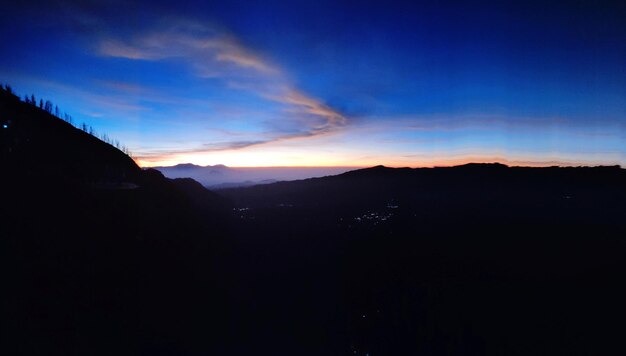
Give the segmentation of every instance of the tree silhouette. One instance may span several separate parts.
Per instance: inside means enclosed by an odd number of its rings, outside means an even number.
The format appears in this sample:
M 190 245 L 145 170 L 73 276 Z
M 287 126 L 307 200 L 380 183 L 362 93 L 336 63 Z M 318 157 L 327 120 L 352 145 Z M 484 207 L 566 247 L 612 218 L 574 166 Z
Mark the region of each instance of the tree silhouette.
M 49 113 L 52 114 L 53 112 L 53 105 L 51 101 L 50 100 L 46 100 L 44 106 L 44 110 Z
M 43 110 L 57 118 L 65 121 L 74 127 L 83 131 L 118 149 L 130 157 L 132 157 L 129 149 L 125 146 L 121 144 L 119 140 L 113 139 L 104 133 L 98 136 L 97 132 L 92 126 L 87 124 L 84 122 L 79 126 L 75 126 L 72 116 L 66 113 L 61 114 L 61 111 L 58 105 L 54 105 L 49 99 L 44 101 L 41 97 L 38 104 L 34 94 L 29 95 L 24 95 L 22 99 L 24 103 L 30 104 Z M 20 97 L 15 93 L 10 85 L 0 83 L 0 91 L 3 91 L 14 96 L 20 101 Z

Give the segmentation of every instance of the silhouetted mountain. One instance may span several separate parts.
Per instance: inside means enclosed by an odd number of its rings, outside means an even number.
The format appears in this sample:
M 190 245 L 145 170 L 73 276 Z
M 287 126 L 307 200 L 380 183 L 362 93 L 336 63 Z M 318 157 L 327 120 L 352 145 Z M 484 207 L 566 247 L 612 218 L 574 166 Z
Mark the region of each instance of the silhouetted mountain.
M 180 350 L 213 347 L 212 337 L 199 336 L 198 324 L 216 331 L 225 304 L 213 287 L 217 278 L 213 270 L 223 243 L 227 210 L 222 199 L 192 180 L 168 180 L 157 170 L 142 170 L 120 150 L 3 91 L 0 95 L 0 142 L 2 174 L 0 180 L 2 191 L 0 238 L 3 266 L 3 287 L 0 347 L 0 354 L 48 355 L 93 354 L 180 354 Z
M 189 163 L 186 163 L 182 164 L 178 164 L 174 166 L 172 166 L 172 168 L 183 169 L 198 169 L 202 167 L 200 166 Z
M 626 180 L 626 172 L 618 166 L 608 167 L 550 167 L 546 168 L 510 167 L 500 164 L 468 164 L 462 166 L 439 168 L 391 168 L 380 166 L 352 171 L 336 176 L 278 183 L 242 189 L 224 190 L 219 193 L 232 199 L 236 204 L 258 208 L 276 206 L 280 204 L 315 207 L 323 214 L 328 211 L 336 211 L 344 206 L 362 210 L 384 207 L 388 203 L 414 209 L 427 209 L 418 213 L 434 218 L 453 216 L 457 219 L 476 221 L 484 223 L 484 219 L 504 219 L 508 221 L 521 221 L 530 217 L 558 222 L 562 219 L 576 220 L 583 216 L 587 222 L 620 222 L 626 217 L 625 212 L 618 204 L 626 198 L 624 184 Z
M 192 164 L 179 164 L 171 167 L 153 167 L 169 178 L 192 178 L 210 189 L 220 189 L 265 184 L 280 181 L 287 181 L 291 180 L 325 176 L 342 173 L 352 169 L 347 167 L 228 167 L 223 165 L 203 166 L 199 166 Z
M 192 178 L 168 179 L 155 169 L 140 170 L 123 152 L 2 91 L 0 95 L 1 202 L 0 239 L 3 291 L 0 301 L 0 355 L 328 355 L 616 355 L 625 353 L 626 285 L 626 173 L 619 167 L 533 168 L 486 164 L 424 169 L 373 167 L 332 176 L 210 192 Z M 208 168 L 182 164 L 178 170 L 207 172 Z M 227 167 L 210 167 L 217 172 L 231 170 Z
M 241 335 L 267 347 L 275 346 L 286 334 L 319 348 L 317 354 L 336 354 L 407 355 L 475 354 L 480 355 L 527 354 L 616 354 L 626 352 L 620 336 L 626 329 L 622 321 L 626 319 L 626 288 L 620 281 L 626 277 L 626 172 L 618 167 L 538 168 L 509 167 L 499 164 L 470 164 L 456 167 L 421 169 L 376 167 L 348 172 L 337 176 L 218 191 L 234 203 L 242 265 L 257 265 L 254 275 L 241 273 L 240 281 L 249 295 L 254 295 L 254 310 L 272 310 L 266 314 L 286 322 L 291 329 L 284 331 L 278 323 L 252 323 L 251 330 L 269 329 L 262 339 Z M 276 303 L 276 294 L 289 296 Z
M 220 213 L 228 205 L 226 199 L 207 189 L 198 182 L 190 178 L 177 178 L 170 180 L 173 182 L 175 189 L 185 196 L 190 198 L 190 199 L 203 214 L 207 212 Z
M 46 184 L 44 177 L 54 177 L 81 183 L 105 183 L 120 182 L 138 179 L 139 168 L 132 159 L 113 146 L 87 133 L 77 129 L 68 123 L 33 105 L 22 102 L 17 98 L 3 91 L 0 95 L 0 111 L 4 127 L 1 132 L 2 137 L 1 158 L 4 164 L 9 166 L 17 173 L 30 177 L 39 176 L 42 184 Z

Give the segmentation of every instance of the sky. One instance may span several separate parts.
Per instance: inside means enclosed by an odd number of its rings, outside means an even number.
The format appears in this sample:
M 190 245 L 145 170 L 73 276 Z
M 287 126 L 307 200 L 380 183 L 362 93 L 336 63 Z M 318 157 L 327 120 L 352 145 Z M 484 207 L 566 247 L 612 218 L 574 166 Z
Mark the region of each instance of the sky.
M 118 1 L 67 1 L 27 1 L 4 4 L 0 19 L 0 81 L 11 85 L 16 92 L 49 99 L 79 122 L 85 122 L 127 146 L 140 166 L 165 166 L 183 163 L 244 167 L 267 166 L 440 166 L 477 162 L 500 162 L 516 166 L 626 164 L 626 3 L 622 1 L 504 1 L 286 1 Z

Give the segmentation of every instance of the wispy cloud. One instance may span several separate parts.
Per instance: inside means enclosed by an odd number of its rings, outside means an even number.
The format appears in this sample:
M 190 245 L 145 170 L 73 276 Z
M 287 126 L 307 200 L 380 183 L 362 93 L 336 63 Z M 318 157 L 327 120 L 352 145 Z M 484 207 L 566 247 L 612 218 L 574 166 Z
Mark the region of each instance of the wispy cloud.
M 241 149 L 256 145 L 262 144 L 268 142 L 265 140 L 249 140 L 247 141 L 232 141 L 220 143 L 213 143 L 205 144 L 199 149 L 195 150 L 195 152 L 213 152 L 220 151 Z
M 113 57 L 132 59 L 153 60 L 163 58 L 156 53 L 132 46 L 119 41 L 109 39 L 101 42 L 99 46 L 99 52 L 103 55 Z
M 238 150 L 260 145 L 298 138 L 311 137 L 316 135 L 312 133 L 298 133 L 290 135 L 284 135 L 276 137 L 268 137 L 257 140 L 240 140 L 217 142 L 206 143 L 190 148 L 179 148 L 175 149 L 165 148 L 158 148 L 154 149 L 144 148 L 139 150 L 133 157 L 141 161 L 159 161 L 166 160 L 167 156 L 173 155 L 190 154 L 211 153 Z M 268 135 L 259 134 L 260 138 Z
M 243 68 L 249 68 L 261 73 L 265 73 L 269 74 L 278 73 L 278 71 L 274 68 L 258 58 L 243 51 L 239 50 L 235 46 L 235 48 L 216 55 L 215 59 L 222 62 L 231 63 Z
M 588 129 L 588 124 L 564 117 L 554 116 L 518 116 L 478 113 L 468 113 L 464 114 L 445 114 L 425 115 L 421 114 L 392 116 L 381 116 L 361 117 L 358 123 L 354 125 L 354 129 L 358 128 L 363 129 L 380 130 L 385 127 L 402 129 L 404 131 L 425 132 L 449 132 L 475 129 L 498 130 L 504 131 L 509 130 L 523 130 L 541 128 L 542 130 L 557 129 L 564 127 L 582 130 Z
M 297 112 L 319 117 L 323 117 L 327 120 L 325 128 L 329 128 L 337 126 L 342 126 L 347 123 L 347 119 L 341 114 L 335 110 L 313 98 L 297 90 L 290 88 L 284 91 L 283 95 L 275 97 L 269 97 L 272 99 L 285 104 L 290 105 L 296 108 Z
M 79 101 L 89 103 L 94 109 L 85 114 L 94 117 L 100 117 L 104 115 L 101 111 L 94 115 L 96 109 L 99 110 L 130 113 L 150 111 L 149 107 L 142 105 L 138 103 L 127 95 L 115 95 L 100 93 L 85 89 L 81 87 L 46 79 L 42 79 L 35 77 L 26 77 L 27 81 L 30 85 L 52 90 L 56 93 L 65 96 L 71 97 Z M 125 84 L 117 83 L 121 86 Z
M 274 131 L 273 138 L 232 143 L 221 146 L 209 145 L 193 149 L 207 151 L 238 149 L 282 140 L 308 137 L 325 134 L 343 127 L 348 121 L 346 117 L 320 100 L 292 85 L 287 75 L 284 71 L 260 54 L 244 45 L 234 35 L 207 25 L 192 22 L 174 23 L 162 30 L 148 30 L 127 38 L 103 37 L 97 47 L 97 52 L 100 56 L 142 61 L 160 61 L 170 59 L 181 60 L 194 69 L 196 76 L 200 78 L 220 79 L 226 89 L 243 90 L 282 108 L 267 126 Z
M 142 159 L 161 157 L 168 154 L 187 154 L 191 153 L 214 152 L 234 150 L 241 149 L 256 145 L 262 144 L 267 142 L 270 140 L 243 140 L 239 141 L 229 141 L 208 143 L 202 144 L 195 148 L 181 148 L 177 149 L 167 148 L 145 148 L 135 157 Z
M 234 36 L 216 31 L 209 27 L 186 23 L 173 25 L 164 30 L 148 31 L 130 38 L 117 39 L 113 38 L 103 38 L 97 48 L 97 52 L 103 56 L 140 60 L 160 60 L 168 58 L 181 58 L 186 60 L 196 68 L 199 75 L 207 77 L 207 73 L 211 73 L 215 76 L 232 77 L 234 67 L 240 71 L 236 75 L 248 74 L 276 74 L 280 71 L 251 50 L 241 45 Z M 241 73 L 242 69 L 251 71 L 253 73 Z

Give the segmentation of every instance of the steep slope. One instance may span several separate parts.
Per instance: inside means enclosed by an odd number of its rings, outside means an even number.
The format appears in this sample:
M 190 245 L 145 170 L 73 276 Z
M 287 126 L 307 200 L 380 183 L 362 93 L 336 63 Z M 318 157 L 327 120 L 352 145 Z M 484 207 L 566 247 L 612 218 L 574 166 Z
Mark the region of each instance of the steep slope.
M 226 212 L 221 200 L 194 182 L 168 180 L 158 171 L 141 169 L 121 151 L 31 105 L 24 103 L 3 91 L 0 95 L 0 141 L 2 173 L 0 179 L 2 193 L 0 235 L 3 289 L 0 329 L 0 353 L 32 355 L 129 354 L 179 353 L 183 350 L 208 349 L 212 337 L 198 336 L 199 330 L 211 330 L 220 319 L 224 302 L 213 287 L 217 278 L 213 268 L 225 235 L 223 216 Z
M 39 176 L 44 184 L 47 177 L 82 183 L 137 181 L 140 170 L 133 160 L 118 149 L 85 132 L 80 130 L 33 105 L 22 102 L 16 97 L 3 91 L 0 95 L 0 117 L 3 127 L 1 131 L 1 158 L 4 165 L 12 169 L 13 173 L 28 177 Z

